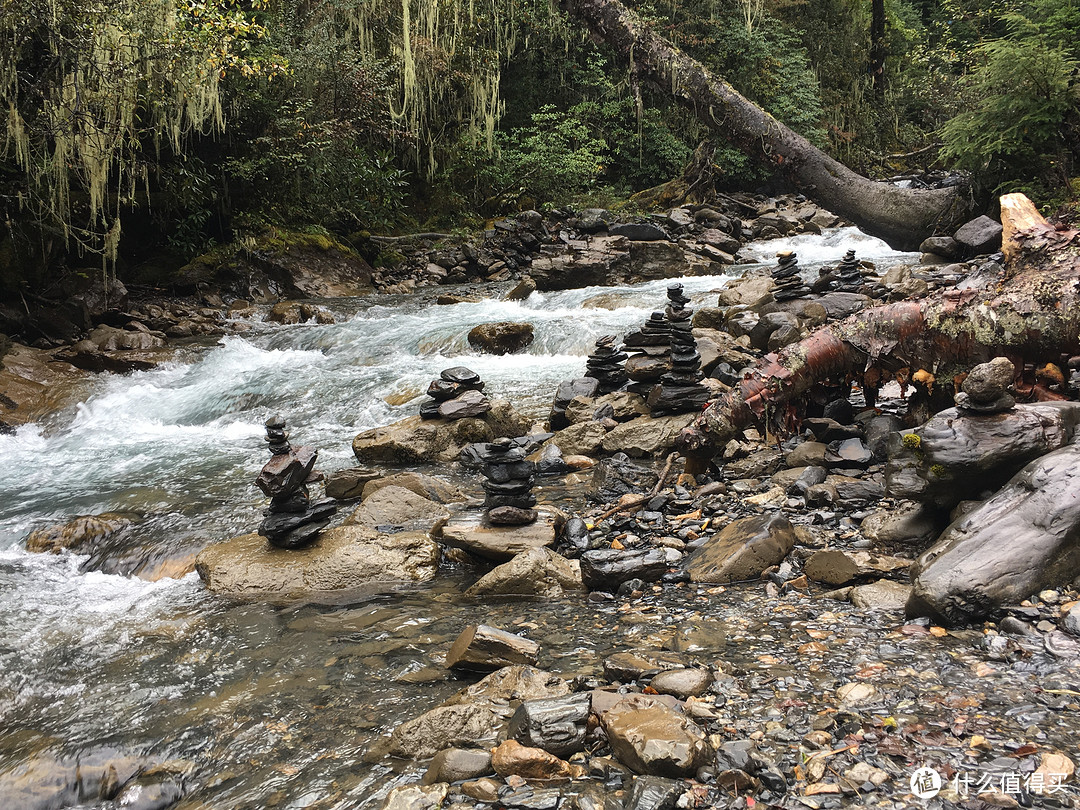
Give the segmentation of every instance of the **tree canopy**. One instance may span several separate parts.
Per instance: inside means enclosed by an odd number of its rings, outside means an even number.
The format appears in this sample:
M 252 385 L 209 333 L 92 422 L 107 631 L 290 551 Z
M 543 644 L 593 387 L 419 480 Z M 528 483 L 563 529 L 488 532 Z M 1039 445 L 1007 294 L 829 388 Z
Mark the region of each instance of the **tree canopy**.
M 0 88 L 5 110 L 5 146 L 0 161 L 0 192 L 8 224 L 7 245 L 35 245 L 34 262 L 76 262 L 88 250 L 113 259 L 153 248 L 186 260 L 210 245 L 274 224 L 323 228 L 342 235 L 403 225 L 463 222 L 524 207 L 617 199 L 675 176 L 706 131 L 699 123 L 546 1 L 520 0 L 7 0 L 0 9 Z M 795 131 L 863 174 L 880 177 L 935 168 L 969 171 L 988 188 L 1025 191 L 1049 206 L 1074 198 L 1073 176 L 1080 143 L 1077 39 L 1080 11 L 1072 0 L 683 0 L 635 0 L 633 8 L 653 29 Z M 753 188 L 770 181 L 770 172 L 723 143 L 716 156 L 721 180 L 733 188 Z

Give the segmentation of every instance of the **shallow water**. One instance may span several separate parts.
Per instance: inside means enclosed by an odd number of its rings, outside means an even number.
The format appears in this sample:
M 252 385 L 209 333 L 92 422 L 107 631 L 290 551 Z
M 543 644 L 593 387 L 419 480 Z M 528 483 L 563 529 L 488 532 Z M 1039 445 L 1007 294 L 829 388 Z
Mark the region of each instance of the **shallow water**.
M 190 349 L 190 361 L 124 377 L 101 376 L 92 395 L 75 410 L 0 439 L 7 474 L 0 481 L 0 728 L 0 772 L 44 751 L 59 756 L 107 748 L 190 763 L 187 806 L 225 807 L 372 807 L 395 781 L 415 774 L 407 765 L 401 778 L 381 761 L 369 765 L 364 752 L 399 722 L 427 709 L 464 685 L 442 671 L 439 657 L 466 624 L 481 621 L 520 631 L 542 643 L 544 666 L 566 675 L 596 673 L 603 655 L 649 641 L 660 643 L 682 625 L 698 639 L 698 654 L 751 673 L 766 652 L 794 661 L 792 620 L 812 621 L 814 611 L 793 601 L 768 624 L 772 607 L 764 608 L 756 629 L 742 627 L 751 590 L 707 594 L 674 589 L 649 597 L 650 613 L 581 600 L 475 602 L 459 595 L 478 572 L 448 567 L 431 587 L 344 597 L 339 604 L 274 605 L 230 600 L 206 593 L 195 575 L 155 582 L 91 570 L 80 555 L 30 555 L 22 545 L 28 531 L 82 514 L 129 510 L 143 518 L 123 539 L 153 559 L 183 556 L 257 526 L 265 500 L 252 482 L 265 460 L 262 422 L 276 411 L 286 415 L 293 442 L 317 446 L 323 472 L 353 465 L 350 441 L 357 432 L 414 414 L 427 383 L 448 366 L 465 365 L 480 373 L 492 398 L 505 398 L 540 420 L 559 381 L 579 375 L 597 336 L 634 329 L 663 304 L 667 281 L 534 295 L 524 302 L 486 301 L 438 307 L 434 293 L 323 302 L 339 317 L 334 325 L 273 326 L 257 323 L 251 333 Z M 776 251 L 793 247 L 807 269 L 838 260 L 849 246 L 881 266 L 911 258 L 847 228 L 834 233 L 762 243 L 748 251 L 768 261 Z M 466 344 L 467 330 L 478 323 L 506 320 L 533 322 L 537 338 L 527 355 L 477 356 Z M 965 668 L 969 642 L 905 643 L 901 657 L 916 670 Z M 727 277 L 681 278 L 694 306 L 711 305 Z M 821 676 L 835 679 L 853 666 L 849 649 Z M 705 618 L 734 630 L 734 634 L 702 634 Z M 612 310 L 581 306 L 600 294 Z M 885 634 L 885 624 L 866 631 Z

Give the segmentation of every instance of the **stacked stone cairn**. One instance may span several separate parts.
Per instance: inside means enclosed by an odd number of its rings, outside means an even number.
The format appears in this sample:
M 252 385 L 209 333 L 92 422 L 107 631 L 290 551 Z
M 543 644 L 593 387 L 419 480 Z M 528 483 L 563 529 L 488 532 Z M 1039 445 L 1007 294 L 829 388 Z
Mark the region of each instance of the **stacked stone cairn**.
M 313 543 L 321 530 L 327 526 L 337 507 L 332 499 L 311 503 L 308 485 L 323 480 L 322 474 L 313 470 L 319 452 L 312 447 L 304 446 L 294 448 L 289 444 L 285 420 L 276 414 L 266 421 L 266 441 L 272 457 L 263 468 L 255 482 L 262 492 L 272 499 L 258 530 L 274 546 L 290 549 L 299 548 Z
M 420 416 L 424 419 L 444 418 L 450 420 L 468 417 L 480 417 L 491 409 L 490 401 L 482 394 L 484 384 L 477 373 L 467 368 L 461 366 L 442 370 L 439 379 L 433 380 L 427 391 L 430 400 L 420 406 Z
M 811 293 L 811 289 L 802 281 L 795 251 L 783 251 L 776 254 L 779 260 L 778 265 L 771 274 L 776 286 L 773 292 L 773 299 L 778 302 L 804 297 Z
M 669 286 L 667 292 L 669 301 L 665 313 L 670 329 L 670 353 L 671 369 L 660 377 L 660 384 L 653 387 L 647 399 L 652 416 L 700 411 L 709 399 L 709 390 L 700 384 L 704 376 L 701 370 L 701 361 L 692 332 L 691 323 L 692 310 L 685 307 L 689 300 L 683 293 L 683 286 L 677 283 Z
M 957 393 L 954 400 L 962 415 L 979 414 L 994 414 L 1012 409 L 1015 405 L 1015 400 L 1008 392 L 1008 387 L 1012 384 L 1015 373 L 1015 366 L 1007 358 L 998 357 L 988 362 L 975 366 L 965 379 L 961 386 L 961 392 Z
M 860 263 L 855 257 L 855 250 L 847 250 L 847 252 L 836 269 L 837 279 L 835 289 L 844 292 L 859 292 L 865 284 L 865 279 L 861 269 Z
M 653 312 L 647 322 L 637 331 L 627 334 L 624 340 L 623 349 L 630 354 L 624 369 L 631 381 L 625 386 L 625 390 L 645 396 L 655 387 L 660 378 L 670 367 L 670 324 L 662 312 Z
M 483 463 L 482 470 L 485 480 L 482 485 L 486 494 L 484 505 L 488 522 L 494 525 L 525 525 L 535 522 L 538 516 L 535 497 L 531 492 L 536 465 L 525 458 L 525 451 L 508 438 L 499 438 L 488 444 L 479 456 Z
M 615 346 L 616 335 L 606 335 L 599 338 L 596 342 L 594 351 L 587 359 L 585 376 L 597 380 L 599 384 L 598 389 L 599 393 L 607 394 L 618 390 L 629 380 L 624 365 L 629 356 Z

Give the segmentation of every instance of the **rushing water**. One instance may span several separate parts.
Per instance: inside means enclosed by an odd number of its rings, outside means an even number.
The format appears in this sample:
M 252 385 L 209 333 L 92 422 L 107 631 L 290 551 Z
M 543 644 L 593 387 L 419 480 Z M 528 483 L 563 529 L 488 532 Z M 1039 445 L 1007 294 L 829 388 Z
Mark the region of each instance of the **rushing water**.
M 381 734 L 460 688 L 439 666 L 439 656 L 464 625 L 480 620 L 522 630 L 542 643 L 546 666 L 563 673 L 596 672 L 600 655 L 639 639 L 613 606 L 585 604 L 580 600 L 479 604 L 459 596 L 476 572 L 446 569 L 434 585 L 335 604 L 274 606 L 230 600 L 205 593 L 196 575 L 150 582 L 137 576 L 103 573 L 110 566 L 72 554 L 29 554 L 21 541 L 30 530 L 85 514 L 114 511 L 136 512 L 142 520 L 124 536 L 129 570 L 148 571 L 163 560 L 184 560 L 208 544 L 252 529 L 266 501 L 251 483 L 265 460 L 262 423 L 275 411 L 286 415 L 294 441 L 320 447 L 320 470 L 352 466 L 350 441 L 357 432 L 413 414 L 429 381 L 447 366 L 468 365 L 485 379 L 488 392 L 541 419 L 559 380 L 580 375 L 596 337 L 635 328 L 664 301 L 664 282 L 533 295 L 525 302 L 486 301 L 437 307 L 430 296 L 325 301 L 339 319 L 335 325 L 258 325 L 246 335 L 190 348 L 190 361 L 127 376 L 101 376 L 94 393 L 74 410 L 0 440 L 0 659 L 0 772 L 43 752 L 59 758 L 100 749 L 190 763 L 184 778 L 192 807 L 364 807 L 376 803 L 396 778 L 383 763 L 366 764 L 364 753 Z M 768 261 L 779 248 L 795 247 L 804 265 L 839 259 L 849 247 L 881 264 L 908 259 L 849 228 L 821 236 L 760 243 L 747 252 Z M 464 337 L 478 323 L 504 320 L 534 323 L 537 337 L 528 354 L 500 357 L 475 355 Z M 726 277 L 682 278 L 695 306 L 712 304 Z M 682 597 L 657 596 L 661 616 Z M 767 649 L 773 640 L 767 633 L 746 651 Z M 606 308 L 582 307 L 601 294 Z M 739 600 L 715 611 L 741 612 Z

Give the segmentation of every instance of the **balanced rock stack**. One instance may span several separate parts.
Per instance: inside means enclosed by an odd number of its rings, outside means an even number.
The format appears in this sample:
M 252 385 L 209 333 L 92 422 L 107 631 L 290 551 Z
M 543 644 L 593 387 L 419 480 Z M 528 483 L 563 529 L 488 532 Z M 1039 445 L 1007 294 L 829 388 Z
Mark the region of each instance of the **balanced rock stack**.
M 629 355 L 615 347 L 616 335 L 606 335 L 599 338 L 596 342 L 594 351 L 586 361 L 586 376 L 597 380 L 599 384 L 598 389 L 599 393 L 604 394 L 610 393 L 619 389 L 627 382 L 628 378 L 624 365 Z
M 844 292 L 859 292 L 866 282 L 859 262 L 855 257 L 855 250 L 847 250 L 847 252 L 836 269 L 837 279 L 835 289 Z
M 266 440 L 272 456 L 256 478 L 256 485 L 272 499 L 258 530 L 272 545 L 283 548 L 298 548 L 314 542 L 319 532 L 329 524 L 330 517 L 336 512 L 336 504 L 330 499 L 312 504 L 307 485 L 322 480 L 323 476 L 313 469 L 319 453 L 313 447 L 303 446 L 294 448 L 289 445 L 285 419 L 276 415 L 266 421 Z
M 450 420 L 481 416 L 491 410 L 491 404 L 482 392 L 484 385 L 477 373 L 465 367 L 454 367 L 442 371 L 439 379 L 432 381 L 426 393 L 431 399 L 420 406 L 420 416 L 425 419 L 445 418 Z
M 670 355 L 671 369 L 661 376 L 660 384 L 654 387 L 647 398 L 652 416 L 701 410 L 709 398 L 709 390 L 700 384 L 704 375 L 701 370 L 701 360 L 691 328 L 692 310 L 685 308 L 690 299 L 683 294 L 683 286 L 677 283 L 669 286 L 667 292 L 669 303 L 665 313 L 670 325 Z
M 497 525 L 523 525 L 535 522 L 539 513 L 533 508 L 537 502 L 531 491 L 536 465 L 525 458 L 524 450 L 505 437 L 493 441 L 479 454 L 483 464 L 482 471 L 486 480 L 482 483 L 486 494 L 484 503 L 489 523 Z
M 805 284 L 801 277 L 796 255 L 793 251 L 783 251 L 776 254 L 779 260 L 778 265 L 771 273 L 776 286 L 773 292 L 773 299 L 778 302 L 804 297 L 811 292 L 810 287 Z
M 637 331 L 627 334 L 624 340 L 623 349 L 631 353 L 625 365 L 625 371 L 632 382 L 626 385 L 626 390 L 646 397 L 664 373 L 670 369 L 670 324 L 662 312 L 653 312 L 647 322 Z
M 955 397 L 955 404 L 962 413 L 992 414 L 1009 410 L 1015 406 L 1015 400 L 1008 392 L 1009 385 L 1013 382 L 1015 371 L 1013 364 L 1005 357 L 997 357 L 989 362 L 975 366 L 962 383 L 961 390 Z

